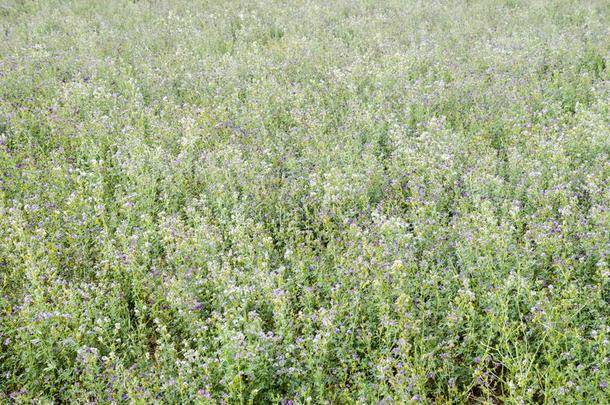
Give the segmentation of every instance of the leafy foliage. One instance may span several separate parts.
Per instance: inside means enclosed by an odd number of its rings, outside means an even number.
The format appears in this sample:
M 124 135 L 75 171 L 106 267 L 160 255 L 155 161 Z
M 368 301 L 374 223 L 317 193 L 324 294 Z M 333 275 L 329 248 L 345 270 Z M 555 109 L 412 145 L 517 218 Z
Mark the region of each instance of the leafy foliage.
M 602 403 L 608 399 L 610 318 L 610 129 L 609 10 L 605 1 L 310 1 L 40 1 L 4 0 L 0 10 L 0 208 L 0 402 L 265 403 Z

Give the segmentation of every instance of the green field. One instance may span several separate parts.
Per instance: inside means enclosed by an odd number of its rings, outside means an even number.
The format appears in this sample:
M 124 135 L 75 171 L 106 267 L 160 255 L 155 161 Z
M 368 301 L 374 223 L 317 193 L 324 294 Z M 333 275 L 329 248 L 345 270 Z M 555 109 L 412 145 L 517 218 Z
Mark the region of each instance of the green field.
M 0 0 L 0 403 L 281 404 L 610 403 L 610 3 L 606 0 L 370 0 L 364 1 Z

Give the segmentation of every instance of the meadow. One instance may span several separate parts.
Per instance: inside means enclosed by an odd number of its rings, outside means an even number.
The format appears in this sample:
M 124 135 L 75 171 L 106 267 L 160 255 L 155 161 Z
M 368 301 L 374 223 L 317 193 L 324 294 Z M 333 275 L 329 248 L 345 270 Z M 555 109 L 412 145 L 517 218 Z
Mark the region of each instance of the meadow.
M 605 0 L 296 0 L 292 1 L 132 0 L 0 0 L 0 403 L 279 404 L 610 403 L 610 4 Z

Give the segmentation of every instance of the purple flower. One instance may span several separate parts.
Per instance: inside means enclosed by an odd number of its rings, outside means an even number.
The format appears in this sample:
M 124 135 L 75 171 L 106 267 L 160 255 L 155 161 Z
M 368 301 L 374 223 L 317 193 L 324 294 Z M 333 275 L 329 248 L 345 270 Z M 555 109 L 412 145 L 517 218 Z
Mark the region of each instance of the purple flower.
M 54 315 L 55 314 L 48 312 L 44 311 L 36 315 L 34 319 L 40 321 L 40 320 L 44 320 L 52 318 Z
M 10 393 L 10 398 L 14 399 L 20 396 L 27 394 L 27 389 L 23 388 L 18 391 Z
M 205 398 L 211 398 L 211 397 L 210 393 L 203 389 L 199 389 L 198 391 L 198 395 Z

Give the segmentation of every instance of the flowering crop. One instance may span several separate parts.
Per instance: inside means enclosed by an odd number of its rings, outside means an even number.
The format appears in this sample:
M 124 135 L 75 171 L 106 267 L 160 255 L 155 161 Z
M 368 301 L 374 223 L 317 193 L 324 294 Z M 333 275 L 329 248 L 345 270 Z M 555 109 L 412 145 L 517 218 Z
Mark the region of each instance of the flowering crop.
M 283 404 L 416 403 L 605 403 L 610 397 L 610 31 L 610 10 L 605 0 L 524 0 L 251 1 L 3 0 L 0 5 L 0 253 L 0 403 L 278 403 Z

